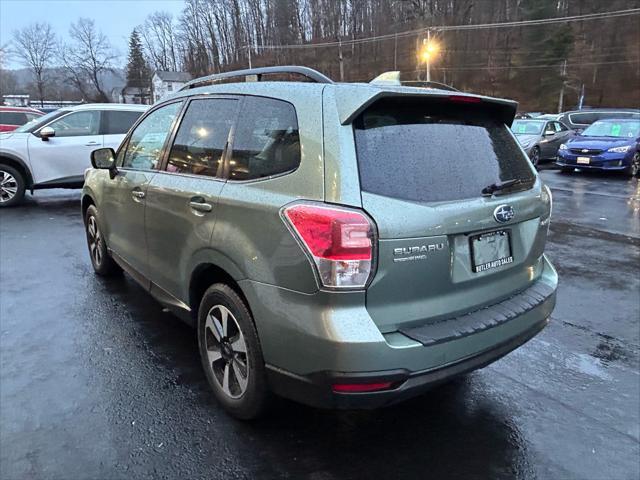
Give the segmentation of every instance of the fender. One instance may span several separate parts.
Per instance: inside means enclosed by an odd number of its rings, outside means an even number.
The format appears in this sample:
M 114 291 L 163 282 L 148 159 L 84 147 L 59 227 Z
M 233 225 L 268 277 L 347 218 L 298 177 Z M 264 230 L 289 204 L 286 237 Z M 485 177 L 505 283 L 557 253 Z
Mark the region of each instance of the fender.
M 32 195 L 33 193 L 33 185 L 34 185 L 32 176 L 30 168 L 24 160 L 14 154 L 4 151 L 0 151 L 0 164 L 2 158 L 6 158 L 18 164 L 26 173 L 26 188 L 31 190 Z

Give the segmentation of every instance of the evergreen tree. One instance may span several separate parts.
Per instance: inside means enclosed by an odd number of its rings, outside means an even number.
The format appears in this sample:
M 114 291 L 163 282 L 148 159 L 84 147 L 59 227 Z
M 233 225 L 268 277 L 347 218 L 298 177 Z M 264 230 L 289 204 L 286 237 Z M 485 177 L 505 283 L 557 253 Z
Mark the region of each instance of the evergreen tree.
M 132 87 L 144 88 L 149 86 L 151 74 L 149 67 L 143 53 L 143 48 L 139 33 L 134 29 L 130 36 L 129 45 L 129 49 L 127 69 L 127 86 Z
M 555 111 L 558 104 L 558 97 L 563 84 L 567 80 L 562 64 L 569 59 L 572 51 L 574 39 L 570 24 L 532 27 L 525 27 L 523 38 L 523 47 L 526 53 L 522 54 L 521 63 L 529 65 L 558 65 L 554 68 L 535 68 L 520 70 L 518 80 L 526 96 L 537 100 L 531 104 L 532 108 L 551 112 Z M 568 13 L 560 8 L 563 4 L 554 0 L 522 0 L 521 8 L 525 20 L 534 20 L 546 18 L 567 16 Z

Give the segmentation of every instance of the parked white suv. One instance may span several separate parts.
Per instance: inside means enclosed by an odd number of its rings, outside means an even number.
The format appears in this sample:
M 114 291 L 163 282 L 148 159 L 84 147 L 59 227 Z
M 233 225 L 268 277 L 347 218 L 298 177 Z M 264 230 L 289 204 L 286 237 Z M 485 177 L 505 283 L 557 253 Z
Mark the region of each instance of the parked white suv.
M 84 180 L 84 172 L 90 165 L 90 155 L 93 150 L 105 147 L 117 148 L 128 130 L 148 107 L 144 105 L 114 104 L 86 104 L 61 109 L 50 113 L 24 125 L 12 132 L 0 134 L 0 207 L 12 206 L 22 201 L 26 190 L 32 190 L 50 188 L 81 188 Z

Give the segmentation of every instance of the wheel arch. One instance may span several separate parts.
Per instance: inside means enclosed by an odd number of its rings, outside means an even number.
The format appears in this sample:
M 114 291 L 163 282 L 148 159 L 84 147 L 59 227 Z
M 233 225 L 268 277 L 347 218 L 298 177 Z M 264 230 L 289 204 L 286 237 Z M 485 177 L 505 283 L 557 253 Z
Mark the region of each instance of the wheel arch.
M 83 193 L 81 200 L 81 205 L 82 217 L 84 220 L 88 207 L 96 204 L 94 199 L 92 195 L 88 193 Z
M 251 313 L 251 308 L 247 298 L 242 289 L 238 283 L 243 277 L 234 265 L 231 266 L 225 262 L 208 260 L 197 263 L 191 271 L 188 289 L 188 300 L 193 320 L 197 320 L 198 311 L 201 300 L 206 290 L 212 285 L 216 283 L 224 283 L 234 290 L 243 300 Z M 225 267 L 220 266 L 221 263 L 225 264 Z
M 25 161 L 18 157 L 8 153 L 4 152 L 0 152 L 0 164 L 4 164 L 12 167 L 19 171 L 24 177 L 26 186 L 26 189 L 31 190 L 33 186 L 33 178 L 30 170 Z

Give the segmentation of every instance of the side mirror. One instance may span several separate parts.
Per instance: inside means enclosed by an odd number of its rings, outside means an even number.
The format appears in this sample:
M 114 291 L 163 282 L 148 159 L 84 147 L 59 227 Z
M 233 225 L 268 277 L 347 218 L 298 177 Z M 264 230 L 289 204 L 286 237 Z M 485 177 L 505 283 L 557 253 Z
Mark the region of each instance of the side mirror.
M 43 127 L 39 132 L 40 137 L 42 141 L 48 141 L 50 137 L 54 137 L 55 135 L 55 131 L 53 128 L 46 126 L 48 127 Z
M 555 130 L 547 130 L 544 132 L 544 136 L 551 136 L 556 134 Z
M 105 169 L 110 171 L 112 179 L 117 171 L 115 160 L 116 156 L 115 151 L 111 148 L 101 148 L 95 150 L 91 152 L 91 163 L 93 168 L 100 169 Z

